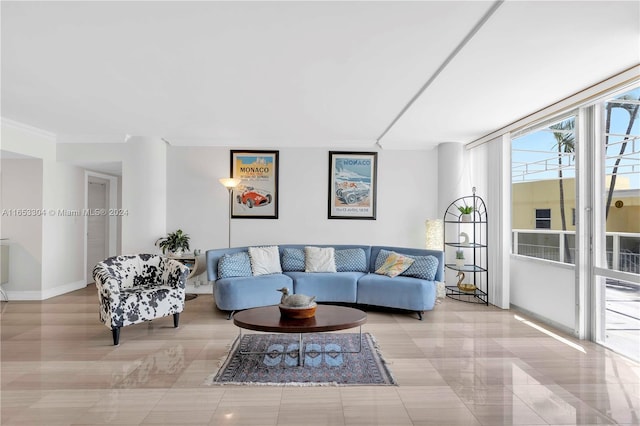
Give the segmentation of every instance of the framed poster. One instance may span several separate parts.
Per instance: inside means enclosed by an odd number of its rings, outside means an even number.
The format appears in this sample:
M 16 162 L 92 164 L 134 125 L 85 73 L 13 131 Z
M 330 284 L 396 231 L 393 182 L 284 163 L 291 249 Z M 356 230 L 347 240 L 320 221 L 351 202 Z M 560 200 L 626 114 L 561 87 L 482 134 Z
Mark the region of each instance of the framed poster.
M 233 189 L 232 200 L 232 218 L 278 219 L 278 159 L 279 151 L 237 150 L 231 150 L 230 155 L 231 177 L 241 180 L 239 185 Z
M 377 152 L 346 152 L 330 151 L 329 156 L 329 192 L 328 219 L 361 219 L 376 220 L 377 184 Z

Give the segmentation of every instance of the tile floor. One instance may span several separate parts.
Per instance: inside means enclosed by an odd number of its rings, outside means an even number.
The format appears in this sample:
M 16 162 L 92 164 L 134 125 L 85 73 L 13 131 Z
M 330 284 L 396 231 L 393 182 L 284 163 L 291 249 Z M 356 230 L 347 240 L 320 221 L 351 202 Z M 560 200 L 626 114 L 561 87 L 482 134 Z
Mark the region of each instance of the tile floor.
M 111 332 L 98 321 L 96 289 L 91 287 L 41 302 L 3 302 L 1 321 L 1 425 L 88 425 L 111 424 L 134 425 L 369 425 L 565 425 L 640 424 L 640 365 L 596 345 L 549 330 L 567 340 L 561 341 L 530 326 L 524 314 L 446 300 L 419 321 L 412 315 L 370 310 L 368 323 L 362 328 L 375 336 L 400 386 L 374 387 L 316 387 L 204 386 L 205 379 L 215 371 L 238 330 L 214 306 L 211 294 L 187 302 L 179 328 L 174 330 L 171 317 L 122 329 L 120 346 L 112 347 Z

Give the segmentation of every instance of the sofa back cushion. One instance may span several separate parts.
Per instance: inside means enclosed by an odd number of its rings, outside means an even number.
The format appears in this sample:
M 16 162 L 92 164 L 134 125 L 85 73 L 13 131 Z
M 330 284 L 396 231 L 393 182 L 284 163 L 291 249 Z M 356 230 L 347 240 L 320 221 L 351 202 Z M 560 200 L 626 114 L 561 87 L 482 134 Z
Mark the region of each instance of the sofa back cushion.
M 367 272 L 368 268 L 365 250 L 359 248 L 355 248 L 353 249 L 339 249 L 335 250 L 335 263 L 337 272 Z
M 247 277 L 252 276 L 251 264 L 248 252 L 244 251 L 236 253 L 225 254 L 218 260 L 218 279 L 234 277 Z

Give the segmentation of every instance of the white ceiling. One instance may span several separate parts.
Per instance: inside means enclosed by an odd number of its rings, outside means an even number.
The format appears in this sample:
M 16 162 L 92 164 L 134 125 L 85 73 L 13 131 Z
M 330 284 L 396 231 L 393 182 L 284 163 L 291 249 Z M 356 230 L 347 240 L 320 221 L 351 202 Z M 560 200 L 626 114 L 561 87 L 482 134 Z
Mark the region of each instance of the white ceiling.
M 381 140 L 384 149 L 428 149 L 442 142 L 470 142 L 546 106 L 640 63 L 640 3 L 636 1 L 506 1 L 487 17 L 494 1 L 222 2 L 19 2 L 1 1 L 2 117 L 57 134 L 58 142 L 124 142 L 125 135 L 159 136 L 176 145 L 263 147 L 329 147 L 373 149 L 375 141 L 428 81 L 427 88 Z

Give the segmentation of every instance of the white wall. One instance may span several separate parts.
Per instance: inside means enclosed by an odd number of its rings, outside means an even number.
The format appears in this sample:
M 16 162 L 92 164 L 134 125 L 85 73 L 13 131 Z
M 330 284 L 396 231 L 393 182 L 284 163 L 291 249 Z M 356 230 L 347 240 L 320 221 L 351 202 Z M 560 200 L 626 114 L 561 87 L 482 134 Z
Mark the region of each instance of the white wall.
M 472 185 L 468 157 L 463 145 L 458 143 L 442 143 L 438 145 L 437 151 L 439 167 L 437 179 L 439 192 L 438 200 L 438 218 L 442 218 L 451 202 L 463 196 L 471 195 Z
M 48 298 L 84 287 L 86 283 L 84 276 L 84 216 L 74 214 L 84 209 L 84 170 L 80 168 L 45 159 L 43 166 L 43 207 L 58 212 L 54 215 L 48 215 L 43 218 L 42 251 L 43 249 L 42 282 L 42 298 Z M 71 211 L 72 215 L 61 213 Z
M 118 206 L 128 214 L 118 217 L 118 226 L 121 230 L 121 237 L 118 241 L 118 254 L 145 253 L 156 253 L 155 241 L 166 233 L 166 209 L 167 201 L 166 186 L 167 172 L 166 143 L 159 138 L 134 136 L 126 143 L 102 143 L 58 144 L 57 159 L 63 162 L 122 162 L 122 176 L 118 181 Z
M 575 276 L 574 267 L 570 265 L 564 265 L 544 260 L 512 255 L 511 260 L 510 292 L 512 305 L 521 308 L 551 324 L 570 332 L 575 331 Z
M 31 298 L 39 298 L 42 279 L 42 257 L 43 253 L 42 244 L 42 216 L 19 216 L 10 212 L 14 209 L 32 209 L 36 211 L 42 208 L 42 180 L 43 172 L 42 159 L 2 159 L 1 163 L 2 181 L 0 196 L 0 208 L 7 213 L 1 216 L 2 238 L 9 238 L 8 244 L 10 248 L 9 261 L 9 282 L 3 286 L 8 294 L 10 300 L 15 299 L 17 294 L 29 294 Z
M 166 159 L 167 145 L 159 138 L 132 137 L 124 147 L 126 151 L 123 162 L 122 209 L 129 213 L 122 218 L 122 254 L 143 253 L 155 253 L 158 249 L 153 245 L 157 239 L 166 233 L 167 184 L 167 164 Z
M 279 219 L 232 219 L 232 246 L 293 243 L 382 244 L 424 248 L 424 220 L 437 214 L 438 187 L 437 182 L 438 163 L 435 151 L 380 151 L 378 155 L 378 185 L 377 220 L 327 220 L 329 155 L 327 149 L 302 149 L 289 148 L 279 150 Z M 208 249 L 228 246 L 228 191 L 217 181 L 221 177 L 229 177 L 229 149 L 201 147 L 169 147 L 167 155 L 167 232 L 180 228 L 191 236 L 192 248 Z
M 57 162 L 55 137 L 45 132 L 3 119 L 2 124 L 2 150 L 37 158 L 33 160 L 3 160 L 2 199 L 14 208 L 37 208 L 46 214 L 40 213 L 36 219 L 27 217 L 3 218 L 3 236 L 11 239 L 15 232 L 20 233 L 15 238 L 21 246 L 11 247 L 10 268 L 15 270 L 6 287 L 10 299 L 43 299 L 68 292 L 84 286 L 82 240 L 84 227 L 82 218 L 60 214 L 58 209 L 71 210 L 82 209 L 83 191 L 83 174 L 81 169 Z M 25 247 L 29 247 L 28 252 L 20 252 Z

